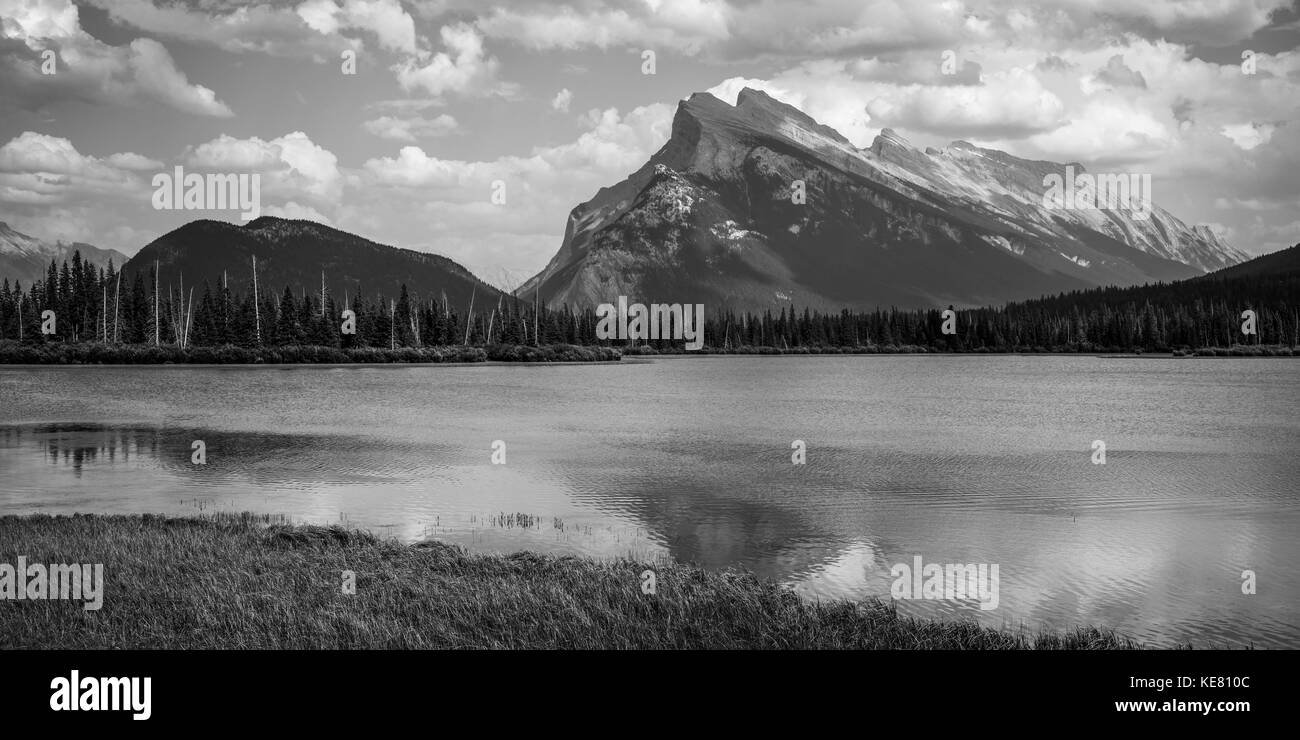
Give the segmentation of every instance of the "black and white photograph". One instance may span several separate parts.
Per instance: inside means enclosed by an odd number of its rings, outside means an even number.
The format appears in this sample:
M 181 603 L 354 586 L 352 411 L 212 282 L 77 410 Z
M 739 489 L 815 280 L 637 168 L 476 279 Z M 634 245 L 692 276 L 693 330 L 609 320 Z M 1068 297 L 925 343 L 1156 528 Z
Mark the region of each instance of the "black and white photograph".
M 1067 711 L 1109 717 L 1234 715 L 1234 727 L 1264 709 L 1256 662 L 1300 644 L 1300 218 L 1300 1 L 1282 0 L 0 0 L 0 672 L 34 698 L 13 703 L 53 722 L 72 715 L 134 726 L 201 714 L 150 659 L 244 666 L 235 680 L 264 681 L 269 665 L 311 676 L 313 654 L 428 668 L 430 650 L 471 669 L 508 652 L 516 671 L 583 652 L 644 676 L 637 653 L 671 653 L 682 677 L 737 653 L 800 661 L 816 653 L 870 673 L 867 650 L 946 687 L 987 683 L 961 666 L 1025 650 L 1102 696 Z M 1097 676 L 1065 668 L 1078 650 L 1107 654 Z M 1183 655 L 1208 655 L 1238 669 L 1195 672 Z

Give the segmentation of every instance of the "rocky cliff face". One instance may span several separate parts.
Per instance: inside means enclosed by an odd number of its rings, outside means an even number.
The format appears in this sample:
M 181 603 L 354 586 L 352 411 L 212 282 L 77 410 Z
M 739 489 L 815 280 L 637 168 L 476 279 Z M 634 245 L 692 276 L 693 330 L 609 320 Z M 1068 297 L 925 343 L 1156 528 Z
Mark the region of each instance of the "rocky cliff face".
M 572 210 L 561 247 L 547 267 L 524 288 L 528 295 L 540 285 L 542 299 L 552 306 L 598 304 L 625 295 L 646 301 L 706 303 L 709 307 L 763 310 L 793 304 L 836 310 L 843 307 L 981 305 L 1094 286 L 1185 278 L 1244 260 L 1244 255 L 1224 244 L 1206 227 L 1189 227 L 1157 207 L 1146 221 L 1125 210 L 1051 210 L 1042 205 L 1046 173 L 1065 174 L 1065 164 L 1024 160 L 959 141 L 942 150 L 919 150 L 886 128 L 868 149 L 858 149 L 834 130 L 756 90 L 745 89 L 734 107 L 705 93 L 680 103 L 669 140 L 641 169 Z

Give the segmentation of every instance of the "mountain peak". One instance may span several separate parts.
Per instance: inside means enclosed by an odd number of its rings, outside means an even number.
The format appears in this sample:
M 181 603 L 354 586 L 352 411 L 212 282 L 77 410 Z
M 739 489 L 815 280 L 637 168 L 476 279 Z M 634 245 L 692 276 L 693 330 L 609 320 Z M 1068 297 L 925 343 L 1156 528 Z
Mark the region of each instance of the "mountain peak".
M 1183 278 L 1239 260 L 1228 250 L 1158 209 L 1150 221 L 1133 220 L 1126 211 L 1052 210 L 1043 206 L 1043 176 L 1063 169 L 1060 163 L 1032 161 L 960 141 L 945 149 L 918 148 L 890 127 L 881 129 L 867 152 L 797 108 L 758 88 L 727 88 L 724 98 L 696 92 L 679 103 L 669 140 L 640 169 L 571 210 L 562 244 L 550 263 L 527 284 L 552 306 L 603 303 L 611 295 L 693 296 L 718 306 L 775 307 L 791 300 L 828 309 L 856 306 L 983 305 L 1100 285 L 1122 285 Z M 805 188 L 805 200 L 794 199 L 794 182 Z
M 763 90 L 744 86 L 738 93 L 736 107 L 740 109 L 758 108 L 784 112 L 788 109 L 797 112 L 802 116 L 803 112 L 774 98 Z
M 820 123 L 797 107 L 782 101 L 759 89 L 744 86 L 737 94 L 734 106 L 710 93 L 695 93 L 681 102 L 674 120 L 673 137 L 692 140 L 704 131 L 748 139 L 759 137 L 790 138 L 797 129 L 831 141 L 842 146 L 851 146 L 850 142 L 834 129 Z
M 126 255 L 111 249 L 104 249 L 82 242 L 69 242 L 58 240 L 51 242 L 22 233 L 12 228 L 5 222 L 0 222 L 0 276 L 27 284 L 43 279 L 50 261 L 58 263 L 72 259 L 73 253 L 80 251 L 83 262 L 99 268 L 106 267 L 110 261 L 119 266 L 127 260 Z
M 884 155 L 891 150 L 902 150 L 906 152 L 911 152 L 917 149 L 909 141 L 897 133 L 894 129 L 886 127 L 875 137 L 870 147 L 871 151 L 878 156 Z
M 269 226 L 274 226 L 285 222 L 287 220 L 282 218 L 268 215 L 263 215 L 243 225 L 244 229 L 257 230 Z

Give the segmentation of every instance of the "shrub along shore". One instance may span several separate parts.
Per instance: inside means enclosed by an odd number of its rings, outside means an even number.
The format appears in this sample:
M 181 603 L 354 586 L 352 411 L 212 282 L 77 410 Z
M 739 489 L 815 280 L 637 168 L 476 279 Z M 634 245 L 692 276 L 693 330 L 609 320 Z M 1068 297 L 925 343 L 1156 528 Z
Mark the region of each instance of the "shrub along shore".
M 84 364 L 147 365 L 175 364 L 295 364 L 402 363 L 470 363 L 492 361 L 517 362 L 590 362 L 619 361 L 621 354 L 617 349 L 597 346 L 585 347 L 560 344 L 541 346 L 508 345 L 381 348 L 377 347 L 343 348 L 313 345 L 267 346 L 253 348 L 234 346 L 195 346 L 184 348 L 174 345 L 124 345 L 92 342 L 74 343 L 19 344 L 11 341 L 0 341 L 0 364 Z
M 968 622 L 936 622 L 900 616 L 892 605 L 876 601 L 810 601 L 779 585 L 739 571 L 707 571 L 691 565 L 522 554 L 476 555 L 443 543 L 408 545 L 350 529 L 282 524 L 268 517 L 245 514 L 192 518 L 150 516 L 0 516 L 0 563 L 103 563 L 102 607 L 94 611 L 73 600 L 0 601 L 0 648 L 116 649 L 133 648 L 204 649 L 512 648 L 585 649 L 1132 649 L 1142 646 L 1105 629 L 1083 628 L 1060 634 L 993 630 Z M 649 568 L 656 572 L 655 594 L 643 594 L 640 575 Z M 355 593 L 345 593 L 343 571 L 355 573 Z
M 615 362 L 624 357 L 695 355 L 828 355 L 965 354 L 1144 354 L 1140 348 L 1127 349 L 1071 346 L 1053 347 L 1020 347 L 1004 352 L 983 347 L 965 351 L 919 345 L 819 346 L 774 347 L 768 346 L 704 347 L 700 350 L 644 345 L 619 348 L 601 345 L 552 344 L 538 347 L 518 344 L 466 345 L 385 348 L 381 347 L 344 348 L 316 345 L 242 347 L 233 345 L 181 347 L 174 345 L 51 342 L 39 344 L 0 340 L 0 364 L 107 365 L 211 364 L 316 364 L 530 362 Z M 1180 348 L 1164 354 L 1176 357 L 1300 357 L 1300 350 L 1282 345 L 1236 345 L 1229 347 Z
M 1300 356 L 1300 348 L 1293 348 L 1283 345 L 1235 345 L 1228 347 L 1179 348 L 1155 352 L 1145 351 L 1139 347 L 1124 349 L 1117 347 L 1103 347 L 1091 345 L 1023 346 L 1002 350 L 980 347 L 972 349 L 951 348 L 943 346 L 905 345 L 888 344 L 864 346 L 799 346 L 795 347 L 743 346 L 722 348 L 706 346 L 696 352 L 679 347 L 656 348 L 648 345 L 619 348 L 624 357 L 641 356 L 711 354 L 746 355 L 929 354 L 1025 355 L 1030 354 L 1135 355 L 1149 354 L 1159 356 L 1188 357 L 1283 357 Z

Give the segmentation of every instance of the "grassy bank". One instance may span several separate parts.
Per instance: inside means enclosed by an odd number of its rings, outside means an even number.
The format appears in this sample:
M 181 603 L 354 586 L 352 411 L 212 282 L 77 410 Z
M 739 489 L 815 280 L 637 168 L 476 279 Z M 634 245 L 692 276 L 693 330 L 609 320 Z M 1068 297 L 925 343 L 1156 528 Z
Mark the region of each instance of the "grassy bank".
M 513 345 L 381 348 L 377 347 L 346 348 L 312 345 L 267 346 L 254 348 L 231 346 L 181 348 L 173 345 L 121 345 L 92 342 L 70 343 L 21 344 L 11 341 L 0 341 L 0 364 L 280 364 L 411 363 L 455 363 L 494 361 L 525 362 L 577 362 L 616 361 L 621 358 L 618 350 L 605 347 L 583 347 L 561 344 L 538 347 Z
M 102 609 L 88 612 L 76 601 L 0 601 L 0 648 L 623 648 L 1123 649 L 1139 647 L 1111 632 L 1089 628 L 1061 635 L 1000 632 L 965 623 L 935 623 L 900 617 L 891 606 L 877 602 L 812 603 L 781 587 L 738 572 L 707 572 L 696 567 L 519 554 L 507 556 L 474 555 L 444 544 L 406 545 L 345 529 L 275 524 L 251 515 L 182 520 L 152 516 L 50 516 L 0 517 L 0 563 L 16 564 L 19 554 L 29 563 L 103 563 L 105 583 Z M 639 575 L 649 567 L 657 572 L 657 593 L 642 594 Z M 356 572 L 356 594 L 342 594 L 343 570 Z

